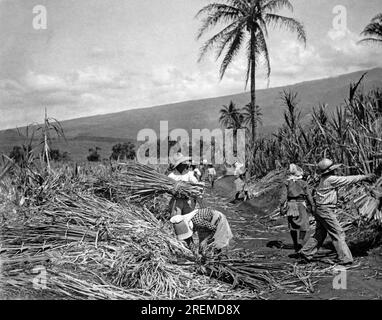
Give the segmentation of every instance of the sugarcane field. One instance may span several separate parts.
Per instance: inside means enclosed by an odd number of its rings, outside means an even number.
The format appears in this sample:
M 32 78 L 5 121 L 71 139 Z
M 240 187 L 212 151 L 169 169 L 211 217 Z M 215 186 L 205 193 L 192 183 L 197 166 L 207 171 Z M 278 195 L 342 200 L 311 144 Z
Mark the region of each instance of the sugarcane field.
M 380 1 L 358 2 L 347 0 L 336 6 L 333 1 L 235 0 L 143 0 L 82 0 L 77 2 L 4 0 L 0 2 L 0 38 L 5 46 L 0 49 L 0 300 L 123 300 L 148 301 L 140 314 L 175 316 L 175 309 L 156 309 L 155 301 L 232 302 L 225 314 L 239 313 L 238 301 L 291 300 L 382 300 L 382 7 Z M 207 314 L 193 308 L 194 315 Z M 217 315 L 216 306 L 207 312 Z

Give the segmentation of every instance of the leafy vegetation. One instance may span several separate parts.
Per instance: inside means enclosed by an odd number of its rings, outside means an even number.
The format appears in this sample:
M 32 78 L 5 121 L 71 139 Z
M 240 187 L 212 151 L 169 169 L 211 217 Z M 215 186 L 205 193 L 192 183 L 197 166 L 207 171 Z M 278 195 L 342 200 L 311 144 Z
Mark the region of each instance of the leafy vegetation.
M 100 157 L 99 151 L 102 150 L 98 147 L 94 147 L 96 148 L 90 148 L 89 151 L 89 155 L 87 156 L 87 160 L 91 162 L 99 162 L 101 159 L 101 155 Z
M 113 146 L 112 149 L 111 159 L 114 160 L 130 160 L 134 159 L 136 155 L 134 143 L 128 142 L 126 143 L 119 143 Z
M 284 110 L 284 122 L 277 132 L 271 136 L 262 137 L 255 142 L 251 156 L 254 176 L 261 177 L 281 166 L 286 166 L 290 163 L 296 163 L 303 166 L 311 172 L 319 160 L 324 157 L 328 157 L 345 165 L 346 173 L 370 173 L 382 170 L 381 154 L 382 146 L 382 89 L 374 89 L 367 93 L 362 92 L 360 88 L 364 76 L 356 83 L 350 85 L 348 98 L 344 104 L 336 107 L 334 114 L 330 113 L 327 105 L 322 104 L 313 109 L 312 113 L 306 117 L 302 118 L 302 109 L 299 104 L 298 93 L 290 90 L 284 90 L 280 95 L 281 106 Z M 229 106 L 223 106 L 220 112 L 220 123 L 227 128 L 245 128 L 248 121 L 248 107 L 240 109 L 232 101 Z M 261 122 L 261 108 L 256 111 L 257 117 Z

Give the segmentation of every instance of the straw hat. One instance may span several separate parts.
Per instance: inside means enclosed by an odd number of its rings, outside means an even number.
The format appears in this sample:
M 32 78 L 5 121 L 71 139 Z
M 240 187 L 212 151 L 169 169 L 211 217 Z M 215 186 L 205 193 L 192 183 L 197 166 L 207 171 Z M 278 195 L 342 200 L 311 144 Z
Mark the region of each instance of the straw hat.
M 194 166 L 198 166 L 200 163 L 198 161 L 192 160 L 191 164 Z
M 241 167 L 241 168 L 235 170 L 234 173 L 235 176 L 240 176 L 246 173 L 246 169 Z
M 179 164 L 186 162 L 188 162 L 192 159 L 189 157 L 187 157 L 182 154 L 182 153 L 179 152 L 175 154 L 172 159 L 172 164 L 175 169 Z
M 328 159 L 324 159 L 319 162 L 318 167 L 320 171 L 321 174 L 325 174 L 333 171 L 337 169 L 343 165 L 341 164 L 334 164 L 332 160 Z
M 241 163 L 237 161 L 234 164 L 235 169 L 234 174 L 235 176 L 239 176 L 242 175 L 246 173 L 246 169 L 244 165 L 244 164 Z

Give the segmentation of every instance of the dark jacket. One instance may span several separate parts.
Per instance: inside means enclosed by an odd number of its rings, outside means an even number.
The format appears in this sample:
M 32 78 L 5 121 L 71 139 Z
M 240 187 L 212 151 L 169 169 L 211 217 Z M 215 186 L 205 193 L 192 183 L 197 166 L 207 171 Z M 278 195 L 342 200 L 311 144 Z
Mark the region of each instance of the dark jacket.
M 308 205 L 314 208 L 314 202 L 311 191 L 307 182 L 301 179 L 289 179 L 283 184 L 282 188 L 280 200 L 280 207 L 284 206 L 287 201 L 293 200 L 297 200 L 306 201 Z

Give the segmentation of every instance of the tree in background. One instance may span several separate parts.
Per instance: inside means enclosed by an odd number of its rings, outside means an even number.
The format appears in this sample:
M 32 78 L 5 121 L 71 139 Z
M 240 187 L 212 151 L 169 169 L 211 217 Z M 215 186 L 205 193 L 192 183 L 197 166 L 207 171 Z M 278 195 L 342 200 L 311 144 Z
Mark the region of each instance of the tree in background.
M 26 161 L 27 155 L 31 150 L 31 147 L 29 147 L 29 150 L 25 150 L 25 148 L 20 146 L 14 146 L 10 154 L 9 153 L 9 158 L 10 158 L 16 163 L 20 166 L 22 166 L 25 161 Z
M 94 148 L 90 148 L 89 151 L 89 155 L 87 156 L 87 160 L 91 162 L 99 162 L 100 160 L 100 154 L 97 152 L 101 150 L 101 148 L 97 147 Z
M 69 161 L 70 159 L 69 153 L 65 151 L 66 152 L 62 152 L 58 149 L 50 149 L 49 152 L 49 156 L 51 160 L 56 161 Z
M 241 126 L 241 122 L 242 118 L 240 111 L 233 102 L 232 100 L 228 106 L 224 105 L 222 109 L 220 110 L 220 114 L 219 121 L 222 126 L 229 129 L 237 130 L 242 127 Z
M 238 130 L 243 128 L 243 124 L 245 119 L 245 115 L 241 112 L 241 110 L 237 108 L 235 104 L 231 101 L 229 105 L 228 106 L 224 105 L 222 109 L 220 110 L 220 114 L 219 121 L 222 126 L 228 129 L 233 129 L 233 143 L 234 153 L 236 153 L 237 147 L 237 132 Z
M 262 125 L 262 111 L 260 107 L 257 104 L 253 111 L 253 107 L 251 103 L 249 103 L 244 107 L 242 115 L 243 115 L 243 124 L 250 127 L 252 123 L 252 118 L 253 114 L 255 118 L 254 124 L 255 122 L 256 128 L 258 124 Z
M 243 47 L 247 49 L 247 63 L 246 86 L 250 79 L 251 97 L 251 122 L 252 144 L 256 139 L 256 119 L 255 115 L 256 97 L 255 91 L 256 87 L 255 78 L 255 73 L 261 58 L 263 58 L 269 79 L 271 71 L 268 47 L 266 40 L 268 36 L 268 26 L 275 26 L 283 27 L 289 31 L 296 32 L 299 40 L 306 43 L 306 35 L 303 25 L 295 19 L 277 14 L 276 12 L 285 9 L 293 10 L 293 7 L 289 0 L 224 0 L 224 1 L 208 4 L 199 11 L 196 17 L 204 16 L 197 38 L 199 39 L 212 28 L 224 24 L 225 26 L 221 31 L 209 39 L 201 48 L 200 61 L 207 52 L 214 47 L 218 49 L 216 57 L 218 59 L 224 54 L 220 69 L 220 78 L 223 78 L 228 67 Z
M 382 13 L 374 17 L 371 21 L 365 28 L 362 32 L 361 35 L 365 37 L 365 38 L 360 41 L 360 43 L 369 43 L 382 44 Z
M 135 146 L 134 144 L 130 142 L 125 142 L 127 143 L 119 143 L 113 146 L 112 149 L 111 159 L 116 160 L 131 160 L 135 158 L 136 154 L 135 150 Z

